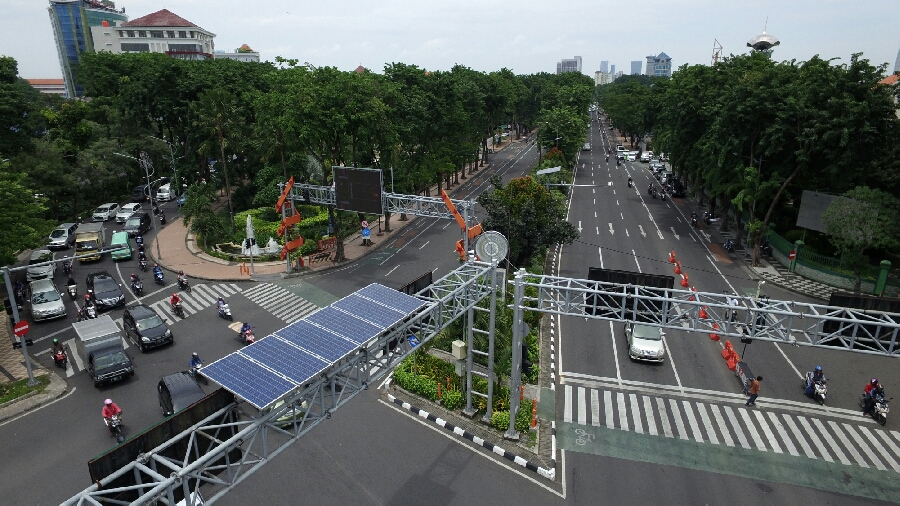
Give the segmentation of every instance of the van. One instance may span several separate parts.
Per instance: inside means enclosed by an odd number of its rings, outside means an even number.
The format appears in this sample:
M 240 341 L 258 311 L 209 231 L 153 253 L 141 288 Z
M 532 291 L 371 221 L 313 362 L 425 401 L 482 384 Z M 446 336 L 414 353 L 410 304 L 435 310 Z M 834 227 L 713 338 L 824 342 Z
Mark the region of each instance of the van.
M 150 195 L 150 186 L 145 184 L 134 187 L 131 196 L 132 201 L 136 202 L 140 202 L 147 201 Z
M 130 238 L 138 234 L 145 234 L 151 227 L 151 219 L 149 214 L 145 212 L 136 212 L 128 218 L 123 228 L 123 232 L 127 233 Z
M 128 232 L 114 232 L 109 245 L 111 249 L 122 246 L 124 248 L 112 251 L 111 255 L 113 260 L 115 261 L 127 259 L 131 259 L 133 252 L 130 244 Z
M 176 199 L 177 195 L 175 191 L 171 189 L 171 184 L 166 184 L 159 187 L 156 193 L 156 197 L 158 201 L 162 202 L 166 202 Z

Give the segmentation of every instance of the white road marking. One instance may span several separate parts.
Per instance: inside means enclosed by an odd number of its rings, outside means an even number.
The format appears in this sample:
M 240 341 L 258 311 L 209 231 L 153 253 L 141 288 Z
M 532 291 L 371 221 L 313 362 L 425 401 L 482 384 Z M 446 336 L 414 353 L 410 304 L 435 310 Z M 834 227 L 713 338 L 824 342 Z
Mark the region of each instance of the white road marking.
M 611 235 L 614 235 L 614 231 L 612 223 L 609 223 L 609 231 Z
M 391 273 L 399 267 L 399 265 L 397 265 L 387 273 L 386 272 L 385 277 L 389 276 Z
M 665 436 L 669 438 L 674 438 L 671 428 L 665 406 L 664 400 L 662 398 L 656 397 L 657 407 L 660 414 L 660 420 L 663 430 Z
M 564 422 L 571 423 L 572 421 L 571 407 L 572 407 L 572 385 L 565 385 L 564 391 L 565 401 L 565 407 L 563 415 L 564 419 Z
M 600 247 L 598 247 L 598 251 L 600 258 L 600 266 L 602 270 L 604 268 L 603 261 L 602 248 Z
M 584 387 L 578 387 L 577 394 L 578 392 L 578 424 L 583 425 L 587 425 L 587 418 L 586 420 L 587 413 L 586 396 L 586 392 Z
M 625 397 L 623 393 L 620 392 L 616 393 L 617 402 L 618 414 L 620 425 L 621 430 L 629 431 L 629 423 L 627 417 L 627 411 L 625 401 Z
M 591 389 L 591 414 L 592 420 L 591 424 L 594 426 L 600 426 L 599 419 L 599 390 L 595 389 Z
M 606 427 L 610 429 L 614 428 L 613 417 L 613 412 L 611 392 L 605 389 L 604 394 L 605 418 L 605 423 Z
M 643 229 L 641 225 L 639 225 L 639 229 L 642 236 L 642 237 L 646 237 L 646 233 Z
M 670 227 L 670 229 L 672 230 L 673 236 L 677 239 L 675 240 L 680 240 L 680 236 L 676 233 L 674 227 Z
M 421 246 L 420 247 L 419 249 L 421 250 L 422 249 L 430 243 L 430 239 L 429 241 L 425 241 L 427 242 L 425 243 Z
M 688 420 L 689 425 L 696 441 L 701 443 L 705 442 L 699 426 L 693 411 L 691 408 L 691 403 L 686 400 L 682 400 L 682 404 L 684 408 L 685 414 Z
M 642 271 L 636 255 L 635 250 L 632 250 L 632 253 L 638 269 L 638 272 L 642 273 Z

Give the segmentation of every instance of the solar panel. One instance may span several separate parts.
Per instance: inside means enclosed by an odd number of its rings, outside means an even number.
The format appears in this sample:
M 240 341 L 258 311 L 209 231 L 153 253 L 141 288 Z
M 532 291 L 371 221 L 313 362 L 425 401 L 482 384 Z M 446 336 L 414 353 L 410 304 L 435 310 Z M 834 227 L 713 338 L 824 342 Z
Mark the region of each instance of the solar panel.
M 295 383 L 303 384 L 329 366 L 330 362 L 325 361 L 275 336 L 271 336 L 241 350 L 241 354 L 245 355 L 283 375 Z
M 283 329 L 276 332 L 278 336 L 332 363 L 342 358 L 358 347 L 358 345 L 324 329 L 310 323 L 305 320 L 301 320 Z
M 305 320 L 323 327 L 334 333 L 338 334 L 347 339 L 358 344 L 366 342 L 381 332 L 384 328 L 364 321 L 332 307 L 328 307 L 308 316 Z
M 371 300 L 353 294 L 332 304 L 330 307 L 339 309 L 344 312 L 372 323 L 382 328 L 387 328 L 404 318 L 406 314 L 394 310 L 378 304 Z
M 270 404 L 283 397 L 297 386 L 293 383 L 272 372 L 239 353 L 234 353 L 204 367 L 203 374 L 233 393 L 244 399 L 258 409 L 263 409 Z
M 376 283 L 374 283 L 356 292 L 357 295 L 371 299 L 376 302 L 401 312 L 405 315 L 410 315 L 420 308 L 425 305 L 425 302 L 419 299 Z

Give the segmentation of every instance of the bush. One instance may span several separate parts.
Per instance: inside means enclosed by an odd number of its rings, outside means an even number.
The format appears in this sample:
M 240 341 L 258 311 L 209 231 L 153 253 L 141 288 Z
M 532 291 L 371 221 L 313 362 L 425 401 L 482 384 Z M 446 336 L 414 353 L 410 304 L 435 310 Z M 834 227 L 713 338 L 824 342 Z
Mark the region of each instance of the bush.
M 530 426 L 534 401 L 526 401 L 521 403 L 519 411 L 517 413 L 515 425 L 516 430 L 521 431 L 529 430 Z M 509 419 L 507 414 L 507 425 Z
M 443 395 L 442 402 L 447 409 L 453 411 L 462 408 L 464 401 L 464 397 L 462 392 L 455 390 L 446 391 Z
M 509 426 L 510 415 L 509 411 L 496 411 L 492 413 L 491 424 L 494 428 L 498 430 L 503 431 L 507 430 Z

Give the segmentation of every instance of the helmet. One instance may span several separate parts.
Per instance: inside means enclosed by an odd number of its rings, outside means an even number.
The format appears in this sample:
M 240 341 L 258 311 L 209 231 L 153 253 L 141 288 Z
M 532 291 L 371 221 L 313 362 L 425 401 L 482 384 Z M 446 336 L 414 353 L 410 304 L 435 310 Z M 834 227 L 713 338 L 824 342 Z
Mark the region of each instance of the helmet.
M 179 273 L 179 275 L 184 275 L 184 271 L 182 270 L 180 270 Z
M 878 382 L 877 378 L 872 378 L 870 382 L 873 385 L 877 385 L 878 383 Z
M 58 344 L 58 339 L 54 338 L 52 342 L 54 343 L 52 344 Z
M 192 357 L 196 358 L 198 357 L 198 353 L 197 352 L 193 352 L 192 355 Z
M 112 404 L 112 400 L 108 398 L 104 401 L 105 406 L 106 405 L 110 405 Z
M 90 298 L 90 294 L 85 294 L 84 298 L 87 300 L 91 299 Z
M 177 298 L 178 297 L 177 293 L 173 293 L 172 296 L 173 298 Z
M 223 297 L 221 295 L 218 299 L 218 301 L 224 301 Z
M 822 367 L 817 365 L 815 368 L 815 371 L 820 371 L 818 372 L 822 371 Z

